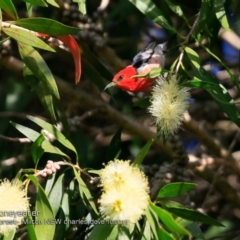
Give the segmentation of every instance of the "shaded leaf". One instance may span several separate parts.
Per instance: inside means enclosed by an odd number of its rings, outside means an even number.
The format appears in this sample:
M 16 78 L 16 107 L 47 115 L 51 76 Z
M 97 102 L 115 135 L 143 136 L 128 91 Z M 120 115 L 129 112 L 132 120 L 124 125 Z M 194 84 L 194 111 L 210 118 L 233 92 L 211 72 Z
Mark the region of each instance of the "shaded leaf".
M 120 127 L 113 137 L 108 147 L 107 154 L 107 160 L 115 160 L 113 159 L 118 158 L 121 152 L 121 134 L 122 130 Z
M 16 21 L 13 23 L 24 28 L 41 33 L 50 34 L 48 35 L 55 36 L 72 34 L 79 32 L 80 30 L 79 28 L 71 27 L 63 24 L 54 20 L 45 18 L 38 17 L 35 17 L 31 18 L 24 18 Z
M 167 231 L 160 227 L 159 227 L 157 231 L 158 237 L 159 240 L 175 240 Z
M 192 183 L 181 182 L 177 183 L 176 182 L 174 183 L 170 183 L 162 187 L 159 192 L 157 196 L 157 198 L 163 198 L 176 197 L 184 194 L 192 189 L 194 189 L 196 186 L 196 184 Z
M 182 218 L 195 222 L 200 222 L 205 223 L 210 225 L 221 226 L 225 226 L 216 220 L 210 217 L 192 209 L 185 208 L 184 206 L 176 202 L 170 201 L 161 201 L 161 205 L 168 211 Z
M 63 43 L 67 45 L 68 49 L 69 48 L 72 55 L 74 59 L 75 69 L 75 81 L 76 85 L 80 80 L 81 74 L 81 54 L 79 49 L 78 44 L 75 40 L 71 35 L 66 35 L 68 36 L 58 36 L 57 38 L 63 42 Z
M 163 11 L 162 11 L 155 5 L 153 1 L 149 0 L 128 0 L 133 4 L 145 15 L 156 23 L 165 28 L 175 33 L 177 33 L 177 32 L 174 28 L 172 23 L 168 20 Z
M 35 91 L 39 98 L 45 109 L 49 114 L 53 122 L 56 122 L 57 120 L 55 113 L 53 101 L 53 97 L 51 89 L 43 82 L 36 78 L 35 76 L 29 68 L 25 65 L 23 69 L 23 73 L 24 77 L 33 90 Z
M 34 142 L 32 146 L 32 156 L 35 166 L 37 166 L 38 162 L 42 156 L 44 152 L 44 149 L 42 148 L 42 144 L 45 140 L 45 139 L 43 135 L 39 135 L 39 136 Z
M 15 20 L 15 19 L 19 19 L 18 18 L 17 12 L 14 5 L 11 0 L 0 0 L 0 8 L 10 17 Z
M 133 163 L 133 165 L 135 165 L 139 166 L 142 162 L 147 154 L 154 141 L 154 139 L 152 139 L 148 141 L 145 145 L 140 151 L 136 157 Z
M 114 225 L 110 225 L 105 223 L 103 224 L 94 225 L 94 226 L 89 236 L 88 240 L 94 240 L 98 239 L 99 240 L 103 240 L 107 239 L 110 234 L 112 231 L 114 227 Z
M 76 179 L 77 179 L 79 191 L 82 199 L 84 203 L 85 201 L 85 196 L 88 201 L 91 207 L 97 215 L 98 213 L 98 211 L 93 200 L 93 198 L 89 190 L 84 182 L 77 171 L 75 170 L 77 169 L 73 168 Z
M 26 45 L 22 43 L 18 43 L 19 47 L 19 51 L 21 56 L 23 60 L 26 65 L 40 81 L 43 81 L 46 86 L 48 86 L 54 96 L 58 99 L 60 98 L 57 86 L 52 74 L 50 70 L 44 60 L 41 56 L 35 49 L 30 46 Z

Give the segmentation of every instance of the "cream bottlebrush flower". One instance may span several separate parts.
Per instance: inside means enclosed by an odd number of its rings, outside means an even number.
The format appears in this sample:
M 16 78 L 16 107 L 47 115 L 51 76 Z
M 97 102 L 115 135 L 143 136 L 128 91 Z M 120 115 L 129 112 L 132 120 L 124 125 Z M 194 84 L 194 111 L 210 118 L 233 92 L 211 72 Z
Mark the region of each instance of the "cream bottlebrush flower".
M 172 76 L 168 81 L 161 79 L 158 80 L 156 85 L 153 89 L 151 104 L 149 108 L 149 111 L 154 118 L 157 126 L 161 133 L 165 136 L 172 134 L 177 130 L 182 122 L 184 113 L 186 112 L 189 105 L 188 99 L 190 98 L 190 93 L 189 95 L 188 88 L 180 87 L 177 81 L 176 76 Z
M 100 211 L 104 217 L 108 220 L 119 221 L 125 221 L 133 223 L 137 222 L 144 213 L 149 201 L 149 190 L 147 178 L 145 176 L 138 167 L 132 166 L 130 165 L 130 161 L 126 161 L 114 159 L 116 160 L 109 162 L 107 166 L 103 169 L 100 175 L 103 189 L 103 193 L 99 201 L 100 203 Z
M 21 223 L 24 217 L 23 217 L 25 212 L 26 213 L 28 209 L 28 200 L 26 196 L 25 192 L 21 187 L 21 183 L 17 182 L 16 181 L 11 183 L 9 180 L 6 179 L 0 182 L 0 235 L 6 235 L 11 231 L 16 229 Z

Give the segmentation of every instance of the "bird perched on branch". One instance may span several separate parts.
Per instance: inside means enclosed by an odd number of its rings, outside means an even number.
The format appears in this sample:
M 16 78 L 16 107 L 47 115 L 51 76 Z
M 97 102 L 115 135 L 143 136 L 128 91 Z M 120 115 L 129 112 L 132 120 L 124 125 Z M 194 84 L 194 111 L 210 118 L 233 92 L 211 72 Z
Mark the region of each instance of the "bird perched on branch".
M 145 75 L 149 73 L 154 68 L 162 68 L 164 67 L 166 47 L 166 43 L 161 44 L 157 44 L 154 42 L 148 45 L 145 49 L 140 52 L 133 58 L 133 62 L 115 75 L 111 83 L 106 86 L 104 90 L 110 87 L 114 86 L 126 91 L 133 92 L 141 92 L 146 90 L 154 84 L 156 78 L 150 78 L 146 76 L 135 76 L 138 75 Z

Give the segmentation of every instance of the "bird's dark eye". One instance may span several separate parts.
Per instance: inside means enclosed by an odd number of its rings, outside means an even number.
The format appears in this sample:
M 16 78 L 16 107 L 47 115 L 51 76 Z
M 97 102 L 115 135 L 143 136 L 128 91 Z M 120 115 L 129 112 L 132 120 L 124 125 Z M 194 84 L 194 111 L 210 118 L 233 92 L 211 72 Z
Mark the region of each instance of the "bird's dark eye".
M 120 75 L 117 80 L 117 81 L 121 81 L 123 79 L 123 75 Z

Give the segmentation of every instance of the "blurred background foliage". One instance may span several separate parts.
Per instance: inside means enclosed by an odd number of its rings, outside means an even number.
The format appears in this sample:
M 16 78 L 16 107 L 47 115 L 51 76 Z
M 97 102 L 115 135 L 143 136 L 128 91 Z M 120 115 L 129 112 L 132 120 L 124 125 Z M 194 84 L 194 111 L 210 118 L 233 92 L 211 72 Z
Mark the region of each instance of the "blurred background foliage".
M 122 127 L 121 142 L 117 141 L 111 143 L 116 145 L 116 151 L 120 151 L 118 159 L 128 159 L 133 160 L 145 144 L 149 135 L 139 134 L 125 129 L 120 122 L 106 114 L 106 106 L 101 106 L 102 102 L 110 105 L 120 113 L 122 117 L 128 116 L 133 124 L 138 124 L 148 131 L 157 132 L 153 122 L 145 107 L 139 107 L 137 103 L 142 96 L 132 95 L 115 88 L 103 93 L 104 86 L 110 81 L 115 73 L 130 63 L 135 54 L 152 41 L 160 43 L 167 41 L 168 51 L 166 55 L 166 69 L 169 69 L 181 52 L 180 44 L 185 40 L 179 36 L 187 36 L 196 17 L 204 1 L 153 1 L 159 8 L 178 32 L 177 34 L 156 24 L 137 9 L 133 3 L 138 1 L 118 0 L 86 1 L 87 15 L 80 13 L 77 4 L 69 0 L 59 0 L 60 9 L 50 6 L 46 8 L 33 6 L 33 16 L 47 17 L 82 30 L 73 36 L 79 44 L 82 56 L 82 76 L 79 85 L 74 85 L 74 65 L 71 55 L 58 48 L 56 53 L 40 51 L 52 72 L 67 83 L 60 86 L 61 103 L 68 120 L 70 128 L 70 138 L 80 156 L 80 166 L 89 168 L 100 169 L 102 165 L 110 160 L 109 146 L 115 133 Z M 240 209 L 240 136 L 238 127 L 227 117 L 207 91 L 201 88 L 191 89 L 191 103 L 189 111 L 191 121 L 186 120 L 183 126 L 175 136 L 167 141 L 172 148 L 170 155 L 156 144 L 151 148 L 143 162 L 142 168 L 149 178 L 153 195 L 160 187 L 169 182 L 176 181 L 196 182 L 199 186 L 184 198 L 178 199 L 185 204 L 201 211 L 223 222 L 226 228 L 210 227 L 202 226 L 207 239 L 239 239 Z M 6 178 L 12 179 L 20 169 L 34 167 L 31 154 L 31 143 L 19 143 L 19 139 L 24 137 L 8 121 L 13 121 L 33 129 L 40 130 L 35 124 L 27 119 L 26 115 L 36 116 L 50 122 L 49 114 L 46 112 L 36 94 L 37 89 L 31 89 L 17 69 L 12 69 L 3 61 L 11 56 L 20 59 L 16 44 L 13 40 L 7 40 L 1 44 L 0 79 L 0 144 L 1 148 L 0 159 L 0 178 Z M 213 13 L 206 8 L 205 19 L 202 17 L 195 31 L 198 31 L 195 37 L 201 38 L 206 46 L 228 66 L 239 82 L 240 10 L 239 1 L 223 1 L 231 29 L 236 33 L 237 41 L 232 42 L 230 37 L 219 34 L 221 25 Z M 239 93 L 234 83 L 225 68 L 191 38 L 185 43 L 200 55 L 202 67 L 213 75 L 224 86 L 235 101 L 239 103 Z M 24 1 L 13 1 L 20 17 L 27 17 L 26 7 Z M 47 160 L 59 160 L 59 156 L 50 154 L 44 154 L 39 163 L 39 168 L 44 167 Z M 99 101 L 99 105 L 82 102 L 81 91 L 88 95 L 93 101 Z M 185 17 L 180 16 L 171 10 L 169 3 L 173 6 L 181 5 Z M 173 169 L 171 164 L 174 160 L 189 157 L 189 163 L 177 163 L 177 167 Z M 190 68 L 185 57 L 184 65 Z M 75 157 L 73 153 L 69 153 L 73 161 Z M 6 38 L 2 32 L 1 38 Z

